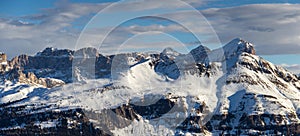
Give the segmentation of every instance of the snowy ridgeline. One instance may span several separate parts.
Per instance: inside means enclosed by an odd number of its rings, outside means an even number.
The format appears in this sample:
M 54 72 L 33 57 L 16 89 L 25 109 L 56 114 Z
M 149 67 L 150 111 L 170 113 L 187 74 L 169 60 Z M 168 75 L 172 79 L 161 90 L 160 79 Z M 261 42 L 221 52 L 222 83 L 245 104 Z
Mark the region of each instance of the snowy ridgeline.
M 194 134 L 205 135 L 231 134 L 236 135 L 281 135 L 298 134 L 300 107 L 300 83 L 297 77 L 283 68 L 275 65 L 255 55 L 252 44 L 240 39 L 235 39 L 221 49 L 211 51 L 203 46 L 191 51 L 196 57 L 194 63 L 186 60 L 187 56 L 182 55 L 171 49 L 166 49 L 160 55 L 130 54 L 125 54 L 114 56 L 115 60 L 109 62 L 105 57 L 98 55 L 107 63 L 113 67 L 109 78 L 89 79 L 84 75 L 83 68 L 78 68 L 75 74 L 79 82 L 73 82 L 59 87 L 47 88 L 39 84 L 30 84 L 6 80 L 2 81 L 0 87 L 0 106 L 3 119 L 6 123 L 0 125 L 1 133 L 14 133 L 32 129 L 45 134 L 45 130 L 58 134 L 56 130 L 60 130 L 61 134 L 70 134 L 79 133 L 90 134 L 137 135 L 190 135 Z M 38 57 L 45 55 L 49 56 L 58 50 L 49 48 L 47 51 L 39 53 Z M 27 121 L 17 118 L 25 115 L 29 117 Z M 102 67 L 101 71 L 108 72 Z M 72 53 L 66 49 L 66 53 Z M 11 118 L 5 121 L 7 117 Z M 38 118 L 33 120 L 30 118 Z

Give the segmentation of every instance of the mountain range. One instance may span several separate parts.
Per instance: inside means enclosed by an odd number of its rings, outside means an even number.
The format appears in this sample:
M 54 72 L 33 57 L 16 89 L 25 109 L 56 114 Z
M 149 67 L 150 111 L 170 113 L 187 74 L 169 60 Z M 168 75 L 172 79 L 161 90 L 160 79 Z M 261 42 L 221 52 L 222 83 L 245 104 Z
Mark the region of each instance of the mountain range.
M 0 135 L 7 135 L 177 135 L 289 135 L 300 135 L 300 77 L 280 66 L 275 65 L 255 54 L 254 45 L 238 37 L 220 48 L 213 50 L 201 45 L 186 54 L 180 53 L 171 48 L 166 48 L 160 53 L 145 53 L 139 52 L 108 55 L 102 55 L 94 48 L 85 48 L 74 51 L 66 49 L 47 48 L 33 56 L 21 55 L 7 61 L 5 55 L 0 56 Z

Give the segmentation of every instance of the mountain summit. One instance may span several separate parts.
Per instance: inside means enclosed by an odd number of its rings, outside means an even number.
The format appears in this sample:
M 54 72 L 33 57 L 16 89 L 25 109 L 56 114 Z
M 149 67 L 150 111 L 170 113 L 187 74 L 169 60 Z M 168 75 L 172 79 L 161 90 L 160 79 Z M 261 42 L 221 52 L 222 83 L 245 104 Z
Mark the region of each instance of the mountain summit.
M 200 45 L 194 49 L 193 48 L 190 52 L 190 54 L 194 57 L 195 61 L 200 62 L 204 62 L 204 61 L 207 56 L 207 54 L 211 52 L 212 51 L 208 48 L 204 46 Z
M 237 38 L 233 40 L 226 44 L 223 48 L 224 52 L 229 56 L 231 56 L 237 54 L 241 54 L 243 52 L 249 53 L 255 55 L 255 50 L 252 43 L 246 41 L 240 38 Z

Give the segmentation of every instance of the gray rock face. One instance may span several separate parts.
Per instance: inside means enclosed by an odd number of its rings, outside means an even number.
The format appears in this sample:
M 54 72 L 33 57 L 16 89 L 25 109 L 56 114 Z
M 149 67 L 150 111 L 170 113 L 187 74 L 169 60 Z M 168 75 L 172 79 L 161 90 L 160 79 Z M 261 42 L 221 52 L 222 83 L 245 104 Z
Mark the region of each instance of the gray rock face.
M 46 48 L 46 49 L 36 54 L 35 56 L 21 55 L 12 59 L 12 60 L 8 62 L 10 67 L 14 68 L 18 68 L 22 70 L 22 72 L 26 73 L 30 72 L 35 74 L 38 78 L 53 78 L 62 80 L 67 83 L 73 82 L 72 81 L 72 68 L 73 64 L 74 60 L 74 54 L 75 56 L 75 62 L 80 64 L 74 64 L 75 65 L 81 65 L 86 67 L 92 63 L 94 63 L 95 65 L 95 60 L 99 60 L 96 63 L 96 67 L 98 68 L 102 65 L 103 67 L 103 62 L 105 62 L 106 57 L 99 55 L 96 49 L 92 48 L 81 49 L 75 52 L 71 50 L 66 49 L 60 50 L 53 48 Z M 96 58 L 92 60 L 93 62 L 88 58 Z
M 26 74 L 22 72 L 23 71 L 18 68 L 15 68 L 11 70 L 7 72 L 6 72 L 4 76 L 5 80 L 9 80 L 14 82 L 23 83 L 31 85 L 41 85 L 47 88 L 53 88 L 51 87 L 61 86 L 65 84 L 65 82 L 61 80 L 52 78 L 38 78 L 34 73 L 30 72 L 29 72 Z
M 208 48 L 204 46 L 201 45 L 196 48 L 190 51 L 190 54 L 194 57 L 195 61 L 200 63 L 204 63 L 205 60 L 209 52 L 210 54 L 211 50 Z
M 1 52 L 0 53 L 0 63 L 5 62 L 7 61 L 7 57 L 6 54 L 5 54 Z
M 108 56 L 104 56 L 98 53 L 98 51 L 94 48 L 85 48 L 74 51 L 66 49 L 61 50 L 53 48 L 46 48 L 46 49 L 38 53 L 34 56 L 22 55 L 15 57 L 10 61 L 8 61 L 8 65 L 11 69 L 18 68 L 24 73 L 32 72 L 38 78 L 53 78 L 62 80 L 66 83 L 70 83 L 76 81 L 87 79 L 102 78 L 108 78 L 112 76 L 112 65 L 114 58 L 122 58 L 126 61 L 131 58 L 135 60 L 137 65 L 140 62 L 145 61 L 146 56 L 154 60 L 152 65 L 156 72 L 160 73 L 169 77 L 173 79 L 177 79 L 180 75 L 185 73 L 184 71 L 194 70 L 197 67 L 195 62 L 192 61 L 187 64 L 184 64 L 185 61 L 190 61 L 191 59 L 184 55 L 177 52 L 170 48 L 165 49 L 162 53 L 158 54 L 147 54 L 147 53 L 138 55 L 137 53 L 120 54 Z M 199 46 L 198 48 L 192 51 L 192 55 L 194 55 L 200 59 L 199 62 L 202 62 L 207 57 L 206 52 L 209 52 L 208 48 L 201 46 L 201 51 Z M 126 67 L 130 68 L 131 64 L 126 64 Z M 191 73 L 197 73 L 196 71 Z M 121 64 L 120 62 L 117 67 Z M 202 48 L 205 50 L 204 52 Z

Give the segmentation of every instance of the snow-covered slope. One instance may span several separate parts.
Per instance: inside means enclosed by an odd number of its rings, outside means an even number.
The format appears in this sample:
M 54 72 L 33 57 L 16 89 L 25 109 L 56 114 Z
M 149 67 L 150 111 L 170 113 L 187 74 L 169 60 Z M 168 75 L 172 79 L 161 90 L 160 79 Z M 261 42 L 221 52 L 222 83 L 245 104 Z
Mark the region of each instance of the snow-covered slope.
M 187 54 L 181 54 L 167 47 L 161 54 L 139 53 L 118 54 L 110 56 L 102 56 L 92 49 L 83 49 L 77 53 L 80 54 L 76 76 L 79 81 L 84 80 L 84 82 L 72 82 L 59 87 L 47 88 L 35 82 L 30 84 L 7 79 L 3 75 L 0 88 L 1 116 L 0 121 L 6 122 L 0 125 L 0 133 L 24 134 L 29 130 L 41 133 L 48 133 L 69 135 L 73 134 L 96 135 L 214 135 L 228 134 L 233 135 L 298 135 L 300 124 L 300 82 L 297 76 L 279 66 L 273 64 L 256 55 L 252 44 L 239 38 L 230 42 L 223 47 L 212 51 L 202 45 Z M 37 54 L 35 59 L 40 58 L 44 59 L 49 58 L 54 61 L 68 58 L 72 60 L 74 53 L 68 50 L 62 51 L 50 48 Z M 85 65 L 87 61 L 84 56 L 94 57 L 87 54 L 95 54 L 97 79 L 89 79 Z M 42 69 L 29 65 L 27 61 L 22 61 L 17 65 L 25 68 L 25 70 L 35 72 L 50 67 L 55 70 L 51 65 L 44 64 Z

